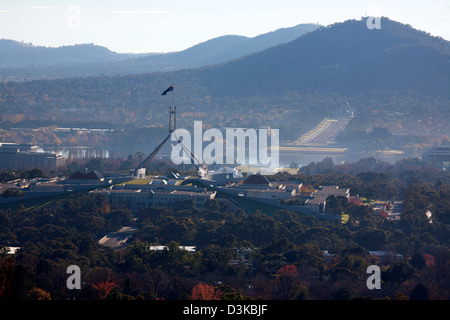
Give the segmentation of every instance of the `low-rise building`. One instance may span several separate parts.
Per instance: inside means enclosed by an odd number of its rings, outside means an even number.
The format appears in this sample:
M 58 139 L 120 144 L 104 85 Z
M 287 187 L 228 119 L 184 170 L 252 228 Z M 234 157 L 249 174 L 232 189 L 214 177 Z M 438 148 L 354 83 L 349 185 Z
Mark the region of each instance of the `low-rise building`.
M 283 181 L 279 182 L 274 182 L 270 184 L 271 187 L 276 188 L 283 190 L 286 190 L 286 192 L 291 192 L 292 194 L 292 196 L 297 196 L 301 195 L 301 189 L 303 185 L 304 184 L 296 182 L 288 181 Z
M 278 189 L 242 189 L 244 190 L 240 190 L 239 194 L 242 194 L 243 196 L 255 198 L 262 198 L 283 199 L 288 199 L 292 198 L 295 194 L 296 193 L 292 190 Z
M 205 179 L 215 181 L 217 185 L 226 185 L 231 183 L 235 183 L 242 180 L 243 178 L 242 173 L 239 171 L 233 168 L 228 167 L 225 167 L 221 168 L 216 171 L 208 171 L 208 173 Z
M 426 151 L 422 156 L 422 160 L 426 162 L 430 163 L 446 171 L 447 171 L 450 166 L 450 146 L 434 146 Z
M 194 204 L 195 208 L 201 209 L 206 207 L 205 205 L 208 200 L 213 200 L 217 192 L 205 191 L 201 192 L 183 191 L 176 190 L 169 192 L 159 192 L 153 194 L 153 207 L 169 207 L 175 205 L 184 201 L 192 199 Z
M 12 255 L 16 254 L 19 249 L 20 251 L 21 247 L 16 247 L 6 246 L 4 247 L 0 245 L 0 253 L 6 253 Z
M 236 184 L 224 187 L 219 187 L 221 191 L 234 196 L 254 198 L 275 199 L 281 200 L 282 199 L 289 199 L 297 195 L 302 185 L 301 183 L 285 182 L 270 182 L 264 175 L 250 175 L 241 183 Z
M 424 161 L 433 163 L 437 164 L 450 161 L 450 146 L 434 146 L 426 151 L 423 155 L 422 158 Z
M 101 187 L 111 186 L 112 180 L 106 180 L 101 174 L 94 170 L 88 173 L 84 173 L 76 172 L 66 179 L 62 178 L 55 178 L 44 180 L 34 181 L 30 183 L 26 191 L 28 197 L 35 197 L 53 194 L 86 191 L 92 190 Z
M 350 197 L 350 192 L 349 188 L 339 188 L 339 186 L 321 186 L 314 192 L 310 194 L 310 198 L 305 201 L 305 205 L 310 207 L 311 212 L 316 213 L 326 213 L 326 201 L 328 197 L 333 196 L 337 197 L 339 196 L 343 197 L 347 199 Z
M 155 245 L 146 246 L 147 250 L 160 252 L 165 250 L 169 250 L 167 246 Z M 196 251 L 196 247 L 194 246 L 179 246 L 178 248 L 181 250 L 185 250 L 188 252 L 193 253 Z
M 4 143 L 0 143 L 0 169 L 23 170 L 33 168 L 39 168 L 47 170 L 54 170 L 65 165 L 65 160 L 64 156 L 51 153 L 38 152 L 38 147 L 34 145 L 28 144 Z
M 390 251 L 369 251 L 370 255 L 378 258 L 378 262 L 381 264 L 391 264 L 395 263 L 404 259 L 404 256 L 400 254 Z
M 305 206 L 307 206 L 309 207 L 311 212 L 316 213 L 324 213 L 326 209 L 326 197 L 314 197 L 310 199 L 307 199 L 305 202 Z
M 260 189 L 269 188 L 270 186 L 270 182 L 266 176 L 262 175 L 254 174 L 256 175 L 251 175 L 246 178 L 242 183 L 242 185 L 238 185 L 238 187 L 246 188 L 251 189 Z
M 132 211 L 136 211 L 140 209 L 153 206 L 153 196 L 152 192 L 143 192 L 139 189 L 109 189 L 105 190 L 96 190 L 89 192 L 92 194 L 102 194 L 106 196 L 109 201 L 112 208 L 117 209 L 129 209 Z
M 184 191 L 180 190 L 160 191 L 149 189 L 119 189 L 112 188 L 108 189 L 91 191 L 91 194 L 103 194 L 108 198 L 112 207 L 118 209 L 123 209 L 127 208 L 132 211 L 136 211 L 143 208 L 152 207 L 169 207 L 174 206 L 186 200 L 192 199 L 195 208 L 201 209 L 206 207 L 205 205 L 208 199 L 215 199 L 216 192 L 208 191 Z
M 66 181 L 69 184 L 91 184 L 95 185 L 96 184 L 100 185 L 104 184 L 105 180 L 103 176 L 98 172 L 95 170 L 92 171 L 87 173 L 82 173 L 78 171 L 71 175 Z

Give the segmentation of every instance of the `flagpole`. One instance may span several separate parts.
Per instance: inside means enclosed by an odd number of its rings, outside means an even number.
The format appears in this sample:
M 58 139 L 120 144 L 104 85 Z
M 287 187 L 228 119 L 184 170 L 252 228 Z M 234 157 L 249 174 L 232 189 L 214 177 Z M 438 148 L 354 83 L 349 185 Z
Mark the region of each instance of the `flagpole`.
M 174 90 L 172 90 L 172 106 L 173 108 L 174 94 Z M 172 88 L 174 85 L 174 81 L 172 84 Z
M 169 88 L 164 91 L 162 95 L 166 95 L 168 91 L 172 91 L 171 104 L 171 106 L 169 106 L 169 130 L 170 134 L 173 130 L 175 130 L 176 125 L 175 114 L 176 107 L 174 107 L 174 82 L 172 82 L 172 84 Z M 172 119 L 172 113 L 174 116 L 173 122 Z
M 172 82 L 172 88 L 173 86 L 172 95 L 172 103 L 173 119 L 173 130 L 177 129 L 176 128 L 176 107 L 174 107 L 174 90 L 175 92 L 174 87 L 174 82 Z

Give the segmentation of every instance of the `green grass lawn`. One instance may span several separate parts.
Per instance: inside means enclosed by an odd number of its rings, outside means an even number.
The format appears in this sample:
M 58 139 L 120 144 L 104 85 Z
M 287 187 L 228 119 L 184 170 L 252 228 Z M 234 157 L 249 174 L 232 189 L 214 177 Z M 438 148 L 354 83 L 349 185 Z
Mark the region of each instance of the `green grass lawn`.
M 0 204 L 0 210 L 6 210 L 8 209 L 15 210 L 20 206 L 18 205 L 22 205 L 26 208 L 27 212 L 29 210 L 38 209 L 55 203 L 59 200 L 69 195 L 67 192 L 66 194 L 56 195 L 45 197 L 33 199 L 25 199 L 13 202 L 8 203 Z
M 349 215 L 347 214 L 342 214 L 341 217 L 341 223 L 343 224 L 347 223 L 349 219 Z
M 125 182 L 118 183 L 117 185 L 127 184 L 134 185 L 141 185 L 145 184 L 145 185 L 150 183 L 150 182 L 155 179 L 150 178 L 148 179 L 140 179 L 132 180 Z

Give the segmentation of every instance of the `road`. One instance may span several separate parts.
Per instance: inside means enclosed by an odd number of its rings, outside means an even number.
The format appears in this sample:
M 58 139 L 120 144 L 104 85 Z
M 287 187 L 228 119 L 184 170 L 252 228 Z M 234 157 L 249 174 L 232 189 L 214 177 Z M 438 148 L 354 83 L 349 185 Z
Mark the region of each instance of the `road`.
M 99 240 L 99 244 L 102 245 L 115 249 L 116 248 L 122 247 L 137 229 L 133 227 L 127 226 L 128 227 L 124 227 L 118 231 L 110 233 Z
M 400 219 L 401 214 L 402 210 L 402 201 L 394 201 L 393 206 L 389 214 L 388 219 L 394 221 L 399 221 Z
M 295 142 L 298 144 L 321 145 L 333 144 L 336 137 L 347 125 L 351 118 L 340 118 L 338 119 L 325 119 L 316 127 L 301 137 Z

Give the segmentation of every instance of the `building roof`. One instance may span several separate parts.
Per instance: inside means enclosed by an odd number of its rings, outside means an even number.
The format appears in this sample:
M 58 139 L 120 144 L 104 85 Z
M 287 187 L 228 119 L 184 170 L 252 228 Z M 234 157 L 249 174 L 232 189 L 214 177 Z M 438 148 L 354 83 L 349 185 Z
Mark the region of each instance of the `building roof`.
M 158 245 L 156 246 L 148 246 L 147 248 L 150 250 L 155 251 L 159 251 L 168 250 L 167 246 L 162 246 Z M 181 250 L 185 250 L 189 252 L 195 252 L 196 248 L 195 246 L 179 246 L 180 251 Z
M 171 172 L 170 173 L 166 175 L 168 179 L 178 179 L 180 178 L 180 174 L 179 173 Z
M 206 195 L 208 196 L 216 193 L 216 191 L 203 191 L 199 192 L 193 191 L 175 190 L 173 190 L 173 191 L 165 193 L 159 193 L 162 194 L 169 194 L 186 195 L 196 196 L 199 195 Z
M 151 183 L 148 184 L 157 185 L 166 185 L 169 183 L 164 179 L 155 179 L 149 182 Z
M 99 181 L 103 179 L 103 177 L 95 170 L 88 173 L 82 173 L 78 171 L 73 174 L 68 178 L 71 180 L 99 180 Z
M 143 193 L 141 189 L 108 189 L 110 190 L 105 190 L 106 192 L 117 193 L 129 194 L 138 193 Z
M 268 179 L 265 176 L 261 175 L 251 175 L 242 183 L 245 185 L 269 185 L 270 183 Z
M 2 249 L 0 245 L 1 252 L 0 250 L 0 253 L 6 252 L 8 254 L 16 254 L 16 252 L 20 249 L 22 248 L 20 247 L 11 247 L 7 246 Z
M 314 197 L 316 198 L 307 199 L 305 202 L 305 203 L 310 204 L 316 204 L 325 203 L 326 201 L 326 197 Z
M 321 186 L 313 195 L 314 197 L 325 196 L 327 197 L 332 195 L 337 196 L 343 196 L 347 197 L 348 196 L 350 192 L 349 188 L 340 188 L 337 186 Z
M 246 188 L 245 190 L 249 192 L 269 193 L 287 193 L 289 192 L 284 189 L 264 189 L 258 188 L 253 189 L 251 188 Z
M 234 173 L 235 171 L 236 170 L 230 167 L 222 167 L 218 169 L 215 173 Z

